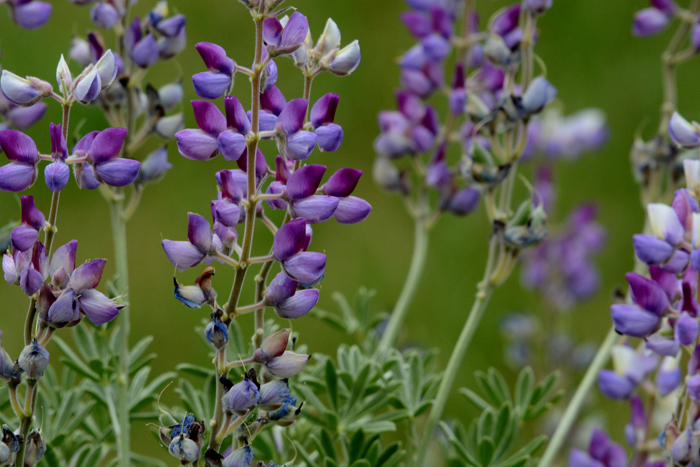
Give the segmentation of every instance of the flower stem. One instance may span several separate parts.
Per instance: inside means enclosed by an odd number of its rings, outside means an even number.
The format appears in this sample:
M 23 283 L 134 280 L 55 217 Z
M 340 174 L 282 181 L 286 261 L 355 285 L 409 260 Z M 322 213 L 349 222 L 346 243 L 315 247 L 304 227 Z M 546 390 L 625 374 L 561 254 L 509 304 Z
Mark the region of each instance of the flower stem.
M 558 425 L 537 467 L 548 467 L 552 462 L 566 439 L 573 424 L 574 423 L 585 400 L 596 379 L 599 372 L 607 362 L 609 357 L 610 352 L 618 337 L 614 327 L 612 327 L 608 333 L 577 389 Z
M 384 355 L 389 349 L 395 345 L 400 330 L 403 325 L 406 315 L 414 298 L 425 268 L 429 244 L 429 233 L 426 223 L 426 218 L 422 215 L 415 216 L 415 231 L 413 255 L 407 278 L 389 321 L 378 348 L 379 355 Z
M 455 379 L 472 338 L 482 317 L 495 286 L 492 276 L 496 252 L 500 245 L 499 239 L 500 235 L 494 232 L 489 242 L 489 254 L 482 281 L 478 284 L 474 302 L 466 322 L 459 337 L 442 378 L 438 392 L 432 406 L 421 443 L 417 451 L 413 465 L 418 466 L 426 465 L 424 461 L 435 430 L 442 416 Z

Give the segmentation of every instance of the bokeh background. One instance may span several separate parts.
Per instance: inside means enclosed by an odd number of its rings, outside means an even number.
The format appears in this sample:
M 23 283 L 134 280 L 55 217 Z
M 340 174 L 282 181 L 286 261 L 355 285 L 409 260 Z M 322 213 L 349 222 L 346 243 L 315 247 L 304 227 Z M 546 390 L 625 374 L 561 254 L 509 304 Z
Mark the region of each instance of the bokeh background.
M 671 32 L 649 39 L 634 39 L 630 33 L 633 13 L 647 4 L 644 0 L 555 0 L 553 8 L 539 21 L 540 34 L 536 52 L 546 62 L 550 81 L 556 85 L 567 114 L 589 106 L 601 107 L 607 115 L 612 137 L 603 151 L 557 167 L 560 186 L 559 213 L 565 213 L 579 201 L 594 200 L 600 205 L 600 221 L 609 229 L 609 244 L 599 260 L 604 285 L 596 298 L 572 312 L 577 335 L 599 343 L 610 325 L 610 293 L 632 266 L 631 235 L 640 229 L 642 218 L 637 189 L 629 167 L 629 150 L 634 133 L 641 128 L 650 134 L 656 128 L 661 97 L 660 55 Z M 338 153 L 314 153 L 313 160 L 335 169 L 347 166 L 362 168 L 366 173 L 356 193 L 370 201 L 375 209 L 365 223 L 342 227 L 333 220 L 315 229 L 314 250 L 325 251 L 329 259 L 319 307 L 337 312 L 330 293 L 337 291 L 352 297 L 361 285 L 376 290 L 374 312 L 390 309 L 399 294 L 408 268 L 414 229 L 400 199 L 376 188 L 371 177 L 377 111 L 393 108 L 399 73 L 394 59 L 414 43 L 397 17 L 406 7 L 403 0 L 289 0 L 308 17 L 314 38 L 322 31 L 326 18 L 331 16 L 341 28 L 344 44 L 359 38 L 363 53 L 361 67 L 349 77 L 339 78 L 324 73 L 314 82 L 312 101 L 329 91 L 342 95 L 336 121 L 345 129 L 345 142 Z M 170 157 L 174 167 L 164 181 L 147 189 L 141 207 L 129 225 L 129 235 L 133 342 L 150 333 L 155 339 L 152 349 L 160 355 L 154 364 L 156 373 L 172 370 L 179 362 L 206 364 L 207 350 L 193 331 L 206 312 L 187 309 L 172 298 L 172 267 L 160 248 L 161 238 L 186 239 L 187 211 L 207 214 L 215 189 L 213 173 L 227 166 L 221 157 L 206 164 L 183 159 L 171 143 Z M 464 322 L 483 269 L 489 227 L 482 210 L 466 218 L 444 217 L 434 231 L 424 277 L 408 317 L 401 340 L 439 348 L 439 363 L 444 366 Z M 212 41 L 224 46 L 232 58 L 245 65 L 252 61 L 253 29 L 248 12 L 235 0 L 171 0 L 171 9 L 187 14 L 189 47 L 176 60 L 161 64 L 147 77 L 156 87 L 183 77 L 187 101 L 195 97 L 189 76 L 205 69 L 193 46 L 198 41 Z M 54 13 L 48 25 L 37 32 L 16 28 L 0 5 L 0 42 L 3 67 L 22 75 L 33 75 L 52 81 L 60 54 L 67 52 L 72 36 L 92 27 L 87 10 L 63 0 L 54 0 Z M 79 238 L 78 260 L 113 256 L 107 207 L 99 192 L 79 191 L 72 181 L 62 195 L 58 219 L 58 245 Z M 473 384 L 473 370 L 495 366 L 506 371 L 498 325 L 505 311 L 539 309 L 539 296 L 522 290 L 517 272 L 493 298 L 454 387 Z M 28 301 L 19 289 L 0 281 L 0 324 L 5 348 L 15 357 L 21 349 L 21 331 Z M 700 120 L 699 63 L 690 63 L 679 70 L 679 108 L 685 117 Z M 315 320 L 306 318 L 293 323 L 314 352 L 333 353 L 344 336 Z M 288 98 L 301 96 L 304 81 L 288 60 L 280 59 L 280 87 Z M 49 147 L 48 122 L 59 122 L 59 106 L 50 102 L 47 117 L 28 132 L 43 149 Z M 72 117 L 73 129 L 81 120 L 86 131 L 107 126 L 98 111 L 76 105 Z M 0 225 L 19 217 L 18 196 L 0 192 Z M 473 415 L 467 401 L 455 394 L 446 415 L 466 419 Z M 48 214 L 49 192 L 40 180 L 31 190 L 42 210 Z M 507 2 L 484 0 L 476 3 L 484 21 Z M 219 266 L 215 285 L 225 296 L 233 274 Z M 245 106 L 249 99 L 248 82 L 240 76 L 235 86 Z M 135 445 L 138 451 L 154 453 L 150 438 Z M 183 106 L 188 127 L 195 126 L 189 104 Z M 135 10 L 142 14 L 152 6 L 150 1 L 142 0 Z M 192 282 L 196 271 L 178 275 L 181 282 Z M 244 329 L 253 329 L 252 315 L 241 319 Z M 625 419 L 627 411 L 623 406 L 611 405 Z M 114 273 L 109 261 L 105 278 Z

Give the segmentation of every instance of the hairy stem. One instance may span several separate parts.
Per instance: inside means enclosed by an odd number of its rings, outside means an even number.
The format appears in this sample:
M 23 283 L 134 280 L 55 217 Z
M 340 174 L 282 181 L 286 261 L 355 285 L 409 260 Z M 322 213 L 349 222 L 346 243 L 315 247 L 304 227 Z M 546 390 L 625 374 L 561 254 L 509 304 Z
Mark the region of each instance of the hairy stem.
M 618 337 L 614 327 L 612 327 L 608 333 L 577 389 L 573 397 L 569 403 L 537 467 L 547 467 L 552 463 L 567 437 L 571 428 L 575 421 L 590 390 L 596 381 L 598 373 L 606 364 L 608 360 L 610 352 Z
M 379 355 L 383 355 L 391 348 L 395 345 L 397 338 L 406 316 L 417 290 L 425 268 L 429 244 L 429 233 L 426 224 L 426 219 L 422 214 L 415 217 L 415 232 L 413 254 L 407 278 L 380 343 L 378 350 Z
M 500 245 L 498 234 L 494 232 L 490 240 L 488 258 L 484 273 L 483 280 L 479 283 L 471 311 L 452 353 L 446 369 L 443 375 L 437 395 L 433 403 L 420 446 L 417 451 L 413 466 L 425 466 L 424 462 L 428 449 L 433 438 L 433 434 L 442 416 L 455 379 L 469 345 L 488 303 L 494 288 L 492 277 L 495 260 L 496 252 Z

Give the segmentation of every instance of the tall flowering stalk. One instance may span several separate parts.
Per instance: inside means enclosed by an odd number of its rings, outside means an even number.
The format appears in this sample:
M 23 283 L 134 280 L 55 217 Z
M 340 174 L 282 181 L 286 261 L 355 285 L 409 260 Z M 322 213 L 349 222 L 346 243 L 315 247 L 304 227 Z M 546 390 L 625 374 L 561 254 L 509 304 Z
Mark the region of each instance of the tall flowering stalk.
M 487 264 L 468 318 L 451 356 L 429 416 L 425 432 L 414 459 L 415 465 L 423 465 L 433 433 L 441 418 L 457 372 L 493 291 L 509 277 L 522 250 L 538 243 L 546 234 L 546 215 L 542 205 L 528 199 L 513 213 L 511 206 L 518 166 L 528 141 L 528 124 L 556 95 L 556 89 L 542 76 L 534 77 L 533 54 L 537 18 L 551 6 L 551 2 L 528 1 L 505 8 L 492 18 L 486 31 L 480 32 L 473 2 L 437 1 L 407 1 L 412 10 L 401 17 L 411 32 L 420 42 L 400 58 L 402 91 L 397 92 L 398 112 L 384 112 L 378 117 L 382 133 L 374 144 L 379 156 L 375 164 L 375 177 L 382 186 L 403 195 L 416 221 L 416 246 L 409 277 L 379 345 L 380 355 L 394 345 L 419 280 L 427 248 L 426 232 L 444 211 L 464 215 L 474 209 L 482 196 L 492 228 Z M 452 47 L 456 43 L 457 61 L 452 82 L 446 94 L 449 112 L 442 126 L 434 108 L 424 102 L 443 86 L 443 67 Z M 393 164 L 401 159 L 409 159 L 411 164 L 400 169 Z M 453 152 L 458 152 L 459 162 L 453 167 L 449 166 Z M 436 198 L 438 203 L 431 207 L 431 200 Z
M 217 261 L 236 270 L 226 301 L 220 304 L 214 286 L 214 267 L 206 267 L 193 286 L 175 282 L 175 297 L 191 309 L 209 305 L 213 311 L 204 336 L 215 348 L 216 395 L 207 449 L 203 452 L 205 425 L 197 420 L 205 414 L 188 414 L 180 423 L 161 429 L 161 438 L 181 464 L 197 464 L 203 453 L 207 465 L 252 466 L 253 452 L 249 445 L 258 432 L 268 425 L 291 425 L 302 408 L 290 394 L 287 380 L 302 371 L 311 356 L 288 351 L 290 332 L 285 329 L 265 337 L 264 312 L 269 306 L 283 319 L 294 319 L 306 315 L 318 302 L 319 290 L 314 288 L 324 276 L 327 255 L 309 250 L 314 225 L 334 218 L 343 225 L 364 221 L 372 209 L 366 201 L 351 195 L 363 172 L 352 168 L 340 169 L 323 182 L 326 166 L 305 163 L 317 145 L 321 151 L 336 151 L 342 143 L 343 129 L 334 122 L 339 97 L 336 93 L 323 96 L 309 109 L 312 80 L 324 70 L 340 76 L 350 75 L 360 63 L 360 50 L 357 40 L 342 48 L 339 27 L 330 18 L 314 46 L 306 17 L 298 12 L 283 17 L 290 8 L 280 8 L 281 0 L 245 0 L 255 25 L 255 46 L 252 67 L 245 67 L 228 57 L 224 47 L 209 42 L 195 45 L 209 71 L 196 74 L 192 77 L 196 94 L 208 100 L 223 98 L 224 112 L 207 100 L 191 101 L 198 129 L 185 129 L 176 134 L 179 152 L 188 159 L 206 161 L 220 155 L 228 161 L 237 162 L 239 169 L 216 172 L 217 196 L 210 204 L 213 226 L 200 214 L 188 213 L 188 241 L 163 240 L 163 250 L 178 271 Z M 244 314 L 255 314 L 252 356 L 231 361 L 227 351 L 231 322 Z M 303 98 L 287 100 L 276 86 L 278 75 L 275 58 L 291 57 L 304 76 Z M 251 108 L 247 113 L 239 99 L 232 95 L 235 73 L 247 75 L 251 83 Z M 255 257 L 252 252 L 258 222 L 275 236 L 269 255 Z M 255 302 L 247 306 L 239 303 L 249 269 L 261 265 L 255 280 Z M 270 164 L 260 148 L 262 141 L 274 142 L 279 155 Z M 232 370 L 255 363 L 236 385 L 228 379 Z M 280 225 L 267 216 L 265 210 L 286 212 Z M 225 456 L 221 446 L 232 435 L 233 452 Z M 282 269 L 268 284 L 268 275 L 277 263 Z M 242 424 L 254 414 L 256 419 L 243 430 Z M 243 225 L 242 237 L 236 228 Z
M 112 225 L 116 271 L 116 287 L 124 296 L 129 291 L 127 253 L 126 224 L 136 210 L 145 186 L 160 179 L 170 167 L 164 147 L 142 158 L 143 164 L 134 159 L 135 153 L 153 134 L 167 140 L 183 127 L 183 114 L 169 112 L 181 102 L 183 93 L 181 83 L 171 83 L 156 90 L 152 85 L 143 85 L 148 69 L 161 60 L 170 59 L 184 49 L 186 42 L 186 21 L 184 15 L 169 15 L 167 3 L 159 2 L 143 20 L 130 16 L 130 2 L 118 0 L 107 2 L 96 2 L 91 6 L 90 17 L 97 27 L 116 31 L 116 51 L 108 50 L 100 32 L 90 31 L 85 39 L 73 38 L 68 56 L 85 69 L 75 78 L 62 55 L 56 74 L 60 96 L 45 82 L 32 77 L 23 78 L 4 69 L 1 84 L 3 94 L 12 105 L 31 106 L 22 116 L 10 106 L 7 113 L 9 122 L 16 127 L 27 121 L 30 108 L 37 114 L 43 105 L 39 101 L 46 97 L 54 97 L 64 105 L 64 129 L 67 133 L 69 107 L 75 102 L 100 106 L 110 124 L 116 128 L 87 134 L 74 148 L 75 156 L 68 157 L 68 152 L 51 154 L 53 163 L 46 170 L 47 184 L 54 192 L 48 223 L 54 226 L 60 191 L 66 184 L 69 174 L 68 165 L 72 163 L 79 188 L 90 190 L 98 188 L 108 202 Z M 122 307 L 119 331 L 120 371 L 114 403 L 118 417 L 113 423 L 118 445 L 119 465 L 131 466 L 130 428 L 129 371 L 130 352 L 129 339 L 130 325 L 127 301 Z M 15 13 L 32 4 L 35 20 L 39 12 L 50 12 L 51 5 L 36 1 L 26 2 L 14 9 Z M 21 173 L 17 164 L 5 170 L 29 176 L 29 164 L 25 163 Z M 128 184 L 132 186 L 129 202 L 125 201 L 125 188 Z M 15 191 L 21 186 L 4 186 L 6 190 Z M 108 151 L 98 149 L 105 145 L 111 145 Z M 93 2 L 76 1 L 80 6 Z
M 677 66 L 693 58 L 700 47 L 700 31 L 697 26 L 698 2 L 694 0 L 689 2 L 687 10 L 672 1 L 651 1 L 650 7 L 640 10 L 634 17 L 632 32 L 639 37 L 652 36 L 666 30 L 675 19 L 679 24 L 661 58 L 663 74 L 663 99 L 658 129 L 655 136 L 648 141 L 643 141 L 639 136 L 635 140 L 630 154 L 635 179 L 639 183 L 642 206 L 646 208 L 651 203 L 669 203 L 675 197 L 675 192 L 682 180 L 679 174 L 684 173 L 681 164 L 686 155 L 681 154 L 679 148 L 693 147 L 694 136 L 689 123 L 676 113 L 678 93 L 675 76 Z M 562 418 L 538 466 L 547 467 L 552 463 L 563 444 L 590 390 L 598 379 L 598 375 L 612 354 L 615 361 L 615 347 L 620 341 L 616 326 L 612 326 L 577 389 Z M 635 274 L 647 274 L 645 259 L 637 254 L 635 258 Z M 644 234 L 653 234 L 651 211 L 646 210 Z M 634 288 L 630 285 L 626 300 L 634 300 Z M 645 436 L 649 436 L 649 429 L 645 429 Z

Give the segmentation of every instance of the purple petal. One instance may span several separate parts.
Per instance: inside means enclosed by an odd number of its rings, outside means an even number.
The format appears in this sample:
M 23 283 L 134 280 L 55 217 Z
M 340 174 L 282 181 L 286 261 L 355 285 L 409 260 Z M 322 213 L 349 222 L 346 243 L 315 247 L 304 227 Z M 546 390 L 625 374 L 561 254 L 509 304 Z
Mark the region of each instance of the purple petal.
M 96 259 L 90 262 L 82 264 L 75 269 L 71 275 L 70 283 L 70 287 L 74 289 L 79 294 L 88 289 L 93 289 L 98 286 L 102 276 L 106 261 L 105 259 Z
M 672 140 L 678 145 L 686 149 L 693 149 L 700 146 L 700 136 L 698 133 L 697 129 L 677 112 L 674 112 L 668 124 L 668 133 Z
M 41 1 L 32 1 L 28 3 L 18 4 L 15 8 L 13 18 L 18 25 L 26 29 L 33 29 L 40 28 L 48 22 L 52 11 L 52 6 L 50 3 Z
M 63 160 L 68 157 L 68 151 L 66 142 L 62 130 L 61 125 L 56 125 L 52 123 L 50 125 L 50 134 L 52 149 L 51 153 L 54 159 L 61 159 Z
M 311 111 L 310 120 L 315 129 L 325 124 L 333 123 L 339 100 L 339 95 L 334 93 L 327 93 L 314 104 Z
M 350 168 L 342 168 L 335 172 L 324 185 L 323 188 L 324 193 L 331 196 L 340 197 L 345 197 L 350 196 L 356 187 L 363 172 L 361 170 Z
M 636 303 L 641 307 L 659 316 L 665 312 L 669 304 L 668 296 L 662 287 L 652 280 L 635 273 L 627 273 L 626 278 L 630 286 L 631 291 Z
M 331 123 L 322 126 L 315 129 L 315 133 L 317 136 L 317 145 L 324 151 L 333 152 L 339 149 L 342 143 L 344 134 L 341 126 Z
M 89 153 L 89 157 L 93 163 L 98 164 L 108 161 L 117 157 L 121 151 L 127 132 L 126 128 L 109 128 L 102 131 L 95 137 L 90 146 Z
M 226 52 L 222 47 L 216 44 L 204 42 L 202 42 L 195 45 L 196 48 L 203 60 L 206 67 L 212 71 L 218 71 L 229 76 L 233 74 L 235 67 L 233 60 L 227 57 Z
M 449 40 L 439 34 L 430 34 L 421 40 L 421 44 L 429 60 L 436 61 L 440 61 L 444 59 L 448 56 L 451 50 L 451 45 Z
M 191 102 L 193 109 L 196 122 L 200 129 L 214 136 L 218 136 L 222 132 L 226 130 L 227 126 L 226 118 L 224 116 L 215 104 L 207 101 L 193 100 Z
M 65 325 L 78 319 L 79 309 L 77 301 L 75 299 L 75 293 L 73 289 L 66 289 L 62 294 L 49 308 L 45 322 L 57 325 Z
M 339 203 L 334 215 L 339 224 L 352 224 L 364 221 L 369 215 L 373 207 L 366 200 L 353 196 L 348 196 L 350 197 L 339 198 Z
M 36 207 L 33 196 L 22 196 L 20 200 L 21 202 L 21 219 L 22 223 L 30 226 L 38 231 L 44 227 L 45 223 L 45 215 Z
M 679 387 L 682 381 L 682 373 L 680 368 L 675 368 L 670 370 L 661 370 L 657 373 L 656 382 L 659 392 L 663 398 Z
M 652 7 L 643 9 L 637 12 L 634 17 L 633 28 L 633 32 L 636 36 L 643 37 L 654 35 L 664 30 L 669 23 L 670 19 L 668 15 L 660 10 Z
M 568 467 L 604 467 L 603 464 L 593 459 L 586 453 L 578 449 L 571 449 L 568 460 Z
M 186 158 L 193 160 L 205 161 L 211 159 L 217 155 L 219 150 L 218 147 L 217 138 L 199 129 L 185 129 L 175 134 L 179 152 Z
M 98 164 L 95 169 L 97 174 L 104 183 L 111 186 L 122 187 L 131 184 L 137 178 L 140 168 L 140 162 L 135 160 L 119 158 L 104 163 Z
M 26 251 L 32 249 L 38 238 L 38 230 L 26 224 L 22 224 L 11 231 L 11 243 L 12 247 L 19 251 Z
M 297 354 L 290 351 L 286 351 L 279 357 L 274 358 L 266 364 L 268 371 L 274 376 L 285 379 L 294 377 L 303 370 L 311 356 L 303 354 Z
M 290 176 L 287 183 L 287 192 L 290 199 L 294 201 L 310 197 L 315 193 L 319 186 L 326 170 L 326 166 L 313 164 L 304 166 L 299 169 Z
M 616 304 L 611 306 L 611 314 L 616 330 L 622 334 L 634 337 L 645 337 L 657 330 L 660 324 L 660 318 L 655 314 L 635 305 Z
M 228 199 L 237 204 L 240 202 L 243 197 L 242 190 L 239 188 L 234 179 L 234 175 L 233 171 L 224 170 L 217 173 L 218 182 L 221 187 L 223 198 Z
M 98 26 L 104 29 L 111 29 L 120 19 L 120 14 L 114 6 L 106 3 L 96 3 L 91 10 L 90 15 L 91 20 Z
M 94 68 L 81 79 L 75 88 L 74 95 L 78 101 L 84 104 L 88 104 L 98 97 L 102 88 L 101 78 L 96 68 Z
M 73 150 L 74 155 L 82 156 L 86 155 L 90 148 L 96 136 L 101 133 L 98 131 L 94 131 L 87 134 L 82 138 L 76 144 Z
M 675 357 L 678 353 L 679 349 L 679 343 L 675 339 L 671 338 L 667 338 L 661 337 L 657 334 L 649 337 L 646 341 L 645 346 L 650 350 L 659 355 Z
M 317 141 L 317 137 L 315 133 L 307 131 L 299 131 L 298 133 L 288 136 L 284 143 L 284 148 L 286 151 L 288 158 L 297 161 L 302 160 L 306 160 L 311 153 L 312 153 Z
M 412 35 L 417 38 L 423 37 L 431 33 L 433 29 L 433 25 L 431 19 L 426 15 L 417 11 L 410 11 L 401 14 L 401 20 Z
M 4 130 L 0 132 L 0 148 L 5 154 L 10 161 L 18 162 L 22 162 L 26 164 L 34 164 L 38 161 L 39 153 L 36 145 L 32 139 L 27 135 L 17 130 Z
M 251 131 L 251 124 L 242 105 L 236 96 L 226 96 L 224 99 L 224 104 L 227 123 L 228 127 L 244 135 Z
M 638 258 L 645 263 L 657 265 L 663 263 L 670 257 L 674 250 L 673 247 L 666 242 L 656 237 L 649 235 L 637 234 L 633 236 L 633 243 L 635 252 Z
M 477 208 L 480 197 L 480 192 L 477 190 L 469 187 L 461 190 L 451 196 L 446 209 L 457 215 L 467 215 Z
M 225 159 L 231 161 L 237 161 L 246 150 L 247 144 L 245 136 L 232 130 L 227 130 L 220 133 L 217 140 L 217 145 L 219 150 Z
M 284 28 L 278 48 L 286 53 L 290 53 L 297 49 L 302 44 L 306 38 L 308 33 L 309 27 L 307 18 L 302 14 L 297 11 L 292 14 Z
M 320 279 L 324 274 L 326 263 L 326 255 L 318 252 L 301 252 L 284 261 L 283 264 L 285 273 L 302 284 L 313 283 Z
M 275 114 L 264 111 L 261 111 L 259 117 L 259 131 L 274 131 L 277 120 L 277 116 Z
M 628 397 L 635 388 L 634 383 L 627 378 L 618 374 L 611 370 L 601 370 L 598 379 L 598 385 L 601 392 L 607 397 L 611 399 L 624 399 Z
M 215 222 L 216 221 L 228 227 L 234 227 L 238 224 L 240 217 L 240 210 L 239 206 L 228 200 L 223 200 L 221 201 L 214 201 Z
M 287 102 L 283 94 L 277 87 L 273 86 L 267 91 L 261 94 L 260 99 L 261 108 L 272 113 L 276 116 L 279 116 L 287 104 Z
M 25 130 L 33 125 L 44 116 L 47 108 L 46 103 L 38 103 L 28 107 L 16 107 L 10 110 L 8 114 L 8 123 L 12 126 L 19 130 Z
M 113 320 L 119 313 L 122 306 L 117 305 L 115 302 L 100 292 L 93 289 L 89 289 L 82 292 L 77 299 L 81 310 L 95 326 L 99 326 Z
M 263 37 L 265 41 L 268 45 L 277 46 L 280 42 L 284 28 L 278 18 L 274 17 L 266 18 L 263 23 Z
M 162 245 L 167 256 L 171 263 L 176 267 L 179 272 L 184 272 L 185 270 L 198 264 L 204 259 L 205 255 L 189 242 L 185 241 L 181 241 L 163 240 Z
M 227 93 L 231 85 L 231 75 L 212 71 L 198 73 L 192 76 L 192 80 L 195 91 L 198 96 L 207 99 L 217 99 Z
M 273 251 L 275 258 L 279 261 L 284 261 L 303 250 L 306 239 L 306 221 L 303 219 L 296 219 L 280 227 L 274 238 L 273 247 Z
M 270 283 L 267 289 L 267 293 L 264 299 L 269 303 L 276 305 L 280 304 L 294 295 L 298 286 L 298 283 L 283 273 L 281 271 Z
M 299 98 L 289 101 L 279 115 L 276 125 L 276 129 L 282 133 L 288 135 L 294 134 L 300 131 L 303 126 L 308 106 L 308 100 Z
M 286 319 L 295 319 L 305 315 L 318 303 L 320 291 L 317 289 L 300 290 L 292 296 L 275 307 L 275 311 L 279 317 Z
M 134 45 L 131 51 L 132 61 L 142 68 L 146 68 L 154 65 L 157 63 L 160 56 L 159 48 L 155 37 L 149 33 Z
M 520 14 L 520 5 L 516 4 L 508 7 L 499 14 L 492 22 L 490 26 L 491 31 L 494 33 L 502 36 L 507 34 L 518 26 Z
M 33 265 L 30 264 L 30 266 L 23 270 L 20 277 L 20 286 L 26 295 L 30 296 L 38 292 L 42 285 L 44 280 L 40 272 L 35 269 Z
M 268 194 L 281 194 L 285 192 L 285 185 L 278 181 L 274 181 L 267 187 L 266 192 Z M 277 209 L 282 210 L 286 210 L 287 204 L 285 200 L 281 199 L 271 199 L 266 201 L 273 210 Z
M 675 327 L 675 335 L 681 345 L 690 345 L 695 341 L 698 336 L 698 333 L 700 329 L 700 325 L 697 320 L 693 318 L 687 313 L 683 312 L 677 321 Z
M 21 192 L 31 187 L 35 181 L 37 176 L 37 170 L 35 165 L 18 162 L 12 162 L 0 168 L 0 190 L 8 192 Z
M 56 249 L 53 255 L 49 269 L 49 273 L 54 280 L 54 282 L 64 282 L 72 273 L 75 268 L 76 253 L 78 241 L 73 239 L 72 241 Z M 58 277 L 59 274 L 62 277 Z
M 11 285 L 14 285 L 19 283 L 21 272 L 17 267 L 13 258 L 10 254 L 4 254 L 2 258 L 2 266 L 6 282 Z
M 75 163 L 74 166 L 74 173 L 76 182 L 80 188 L 91 190 L 95 189 L 102 184 L 96 177 L 92 164 L 82 163 Z
M 193 213 L 188 213 L 188 239 L 202 254 L 206 254 L 210 251 L 212 246 L 213 236 L 209 222 L 203 216 Z
M 298 218 L 304 218 L 309 224 L 324 222 L 331 218 L 337 210 L 339 203 L 338 198 L 323 195 L 311 196 L 311 197 L 296 201 L 292 203 L 292 209 L 293 217 Z

